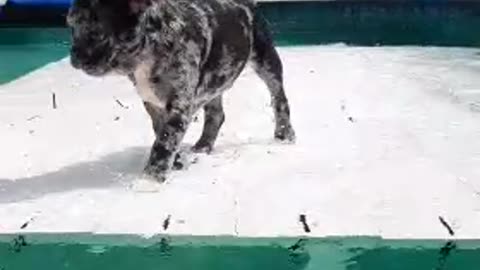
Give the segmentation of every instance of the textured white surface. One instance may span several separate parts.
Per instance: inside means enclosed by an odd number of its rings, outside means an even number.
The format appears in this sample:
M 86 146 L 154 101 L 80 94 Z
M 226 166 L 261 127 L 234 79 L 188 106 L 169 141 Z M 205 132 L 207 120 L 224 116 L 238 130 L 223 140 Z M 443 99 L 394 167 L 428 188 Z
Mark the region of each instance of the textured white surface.
M 296 145 L 282 145 L 272 141 L 273 123 L 266 89 L 250 70 L 246 71 L 227 95 L 225 104 L 227 119 L 213 154 L 188 157 L 194 162 L 188 169 L 172 173 L 167 183 L 156 187 L 156 192 L 138 192 L 130 188 L 142 168 L 153 138 L 149 120 L 134 89 L 126 79 L 114 77 L 94 79 L 71 69 L 66 60 L 48 66 L 0 88 L 0 233 L 23 231 L 36 232 L 75 232 L 155 234 L 165 232 L 162 227 L 165 219 L 170 216 L 169 234 L 264 236 L 293 235 L 305 234 L 298 215 L 305 214 L 313 236 L 338 235 L 378 235 L 390 238 L 445 238 L 449 235 L 437 218 L 441 215 L 453 228 L 459 238 L 480 237 L 480 67 L 480 57 L 475 50 L 430 48 L 352 48 L 341 46 L 280 48 L 286 71 L 286 90 L 291 102 L 293 122 L 298 138 Z M 199 113 L 199 119 L 192 127 L 185 142 L 191 145 L 199 135 L 202 119 Z M 52 91 L 56 94 L 58 109 L 52 109 Z M 21 225 L 30 220 L 28 227 L 22 230 Z

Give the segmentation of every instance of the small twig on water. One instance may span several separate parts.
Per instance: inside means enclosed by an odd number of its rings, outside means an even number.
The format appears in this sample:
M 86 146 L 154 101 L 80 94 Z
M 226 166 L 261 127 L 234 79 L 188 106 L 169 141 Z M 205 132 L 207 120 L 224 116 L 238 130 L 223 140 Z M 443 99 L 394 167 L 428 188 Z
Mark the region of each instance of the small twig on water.
M 162 237 L 162 238 L 159 244 L 160 248 L 160 252 L 163 253 L 167 253 L 168 255 L 172 249 L 169 239 Z
M 10 247 L 12 251 L 17 253 L 21 251 L 23 247 L 29 246 L 28 245 L 24 236 L 23 235 L 19 235 L 15 238 L 14 238 L 12 242 Z
M 452 254 L 451 252 L 457 248 L 455 241 L 449 241 L 440 249 L 439 254 L 440 256 L 438 260 L 438 264 L 436 268 L 434 269 L 438 270 L 442 270 L 446 268 L 445 267 L 448 257 Z
M 304 248 L 307 242 L 307 239 L 299 239 L 296 243 L 289 247 L 288 250 L 293 251 L 297 251 Z

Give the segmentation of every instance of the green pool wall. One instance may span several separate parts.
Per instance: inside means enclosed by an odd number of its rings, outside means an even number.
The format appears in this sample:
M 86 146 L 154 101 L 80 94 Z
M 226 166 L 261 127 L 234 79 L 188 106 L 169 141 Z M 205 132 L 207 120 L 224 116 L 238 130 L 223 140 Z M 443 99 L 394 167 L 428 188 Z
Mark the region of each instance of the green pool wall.
M 69 32 L 64 28 L 0 28 L 0 84 L 8 82 L 45 65 L 51 62 L 59 60 L 67 56 L 69 48 Z
M 0 235 L 0 269 L 4 270 L 47 269 L 51 270 L 68 269 L 88 270 L 93 269 L 159 269 L 166 270 L 201 269 L 218 270 L 222 269 L 235 270 L 261 270 L 269 269 L 282 270 L 319 269 L 342 270 L 423 270 L 430 269 L 477 270 L 480 266 L 480 240 L 387 240 L 376 237 L 346 237 L 312 238 L 293 237 L 289 238 L 242 238 L 226 236 L 206 237 L 157 236 L 150 238 L 128 235 L 57 234 L 26 234 L 24 235 Z
M 409 0 L 401 1 L 389 0 L 365 1 L 351 0 L 349 1 L 296 1 L 280 2 L 271 4 L 265 3 L 260 5 L 260 10 L 267 17 L 279 43 L 285 45 L 321 44 L 332 43 L 343 43 L 351 45 L 370 46 L 388 45 L 392 46 L 405 45 L 478 47 L 480 44 L 480 37 L 477 30 L 480 26 L 480 1 L 449 1 L 444 0 L 430 1 Z

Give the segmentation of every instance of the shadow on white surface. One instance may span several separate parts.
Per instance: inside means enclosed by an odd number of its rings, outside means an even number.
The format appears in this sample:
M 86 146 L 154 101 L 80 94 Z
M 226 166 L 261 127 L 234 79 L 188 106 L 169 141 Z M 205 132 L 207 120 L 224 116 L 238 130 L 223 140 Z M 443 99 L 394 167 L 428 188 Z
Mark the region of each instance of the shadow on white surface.
M 13 180 L 9 179 L 0 179 L 0 203 L 16 202 L 24 200 L 33 199 L 52 193 L 68 191 L 75 189 L 104 188 L 125 184 L 129 181 L 133 181 L 134 177 L 125 177 L 125 176 L 138 174 L 142 171 L 144 160 L 150 149 L 142 147 L 132 147 L 121 152 L 113 153 L 100 159 L 76 164 L 71 166 L 65 167 L 57 171 L 41 175 Z

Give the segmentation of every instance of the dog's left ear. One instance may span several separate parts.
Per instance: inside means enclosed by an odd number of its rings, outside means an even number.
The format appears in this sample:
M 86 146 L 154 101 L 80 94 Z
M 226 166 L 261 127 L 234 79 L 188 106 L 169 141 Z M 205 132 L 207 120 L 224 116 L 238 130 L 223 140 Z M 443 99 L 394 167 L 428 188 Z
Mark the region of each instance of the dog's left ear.
M 129 8 L 131 13 L 134 14 L 138 15 L 143 13 L 155 0 L 127 0 L 128 2 Z

